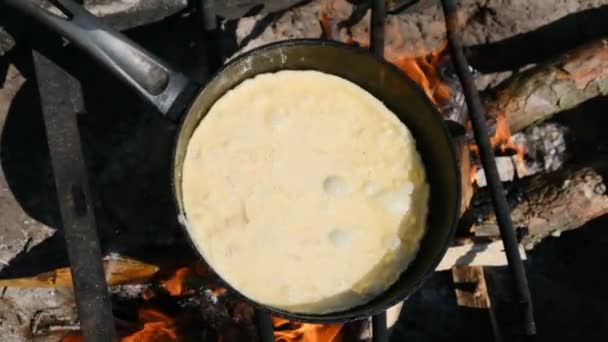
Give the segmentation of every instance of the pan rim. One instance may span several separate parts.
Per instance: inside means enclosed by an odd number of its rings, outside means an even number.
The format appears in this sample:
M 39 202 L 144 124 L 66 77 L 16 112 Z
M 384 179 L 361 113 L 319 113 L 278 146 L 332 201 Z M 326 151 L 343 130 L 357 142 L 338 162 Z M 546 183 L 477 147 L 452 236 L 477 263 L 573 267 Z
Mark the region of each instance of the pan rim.
M 366 49 L 353 45 L 322 39 L 306 39 L 284 40 L 263 45 L 243 53 L 233 58 L 219 69 L 200 89 L 194 97 L 185 113 L 180 119 L 177 133 L 174 140 L 171 173 L 171 184 L 174 202 L 177 212 L 180 226 L 195 252 L 219 278 L 223 284 L 238 296 L 250 303 L 255 307 L 269 312 L 276 316 L 297 321 L 311 323 L 326 323 L 345 322 L 362 319 L 381 313 L 396 304 L 405 300 L 422 286 L 432 274 L 437 266 L 441 261 L 455 235 L 460 208 L 461 186 L 460 182 L 461 174 L 454 148 L 454 142 L 447 125 L 438 110 L 417 83 L 391 63 L 374 55 Z M 232 65 L 265 51 L 294 45 L 323 46 L 332 46 L 356 53 L 368 54 L 378 63 L 387 67 L 400 76 L 402 80 L 409 84 L 416 94 L 432 112 L 450 146 L 449 153 L 450 159 L 449 163 L 453 165 L 455 179 L 458 180 L 454 186 L 456 200 L 449 218 L 452 223 L 444 243 L 423 275 L 413 281 L 413 286 L 403 295 L 388 301 L 381 305 L 373 305 L 368 302 L 345 310 L 318 314 L 291 312 L 263 304 L 255 301 L 236 290 L 216 272 L 206 261 L 190 234 L 186 222 L 186 217 L 179 197 L 181 192 L 181 176 L 176 175 L 181 171 L 178 158 L 178 142 L 181 140 L 185 122 L 188 117 L 197 114 L 193 108 L 198 100 L 204 96 L 206 85 L 218 80 Z M 395 283 L 373 298 L 378 298 L 384 295 Z M 202 115 L 197 125 L 203 120 L 205 115 Z M 419 250 L 413 260 L 417 258 L 420 252 Z M 425 240 L 426 232 L 425 233 L 421 241 Z M 215 103 L 223 94 L 214 100 Z M 428 216 L 427 221 L 426 229 L 428 229 Z M 367 89 L 359 84 L 363 89 Z

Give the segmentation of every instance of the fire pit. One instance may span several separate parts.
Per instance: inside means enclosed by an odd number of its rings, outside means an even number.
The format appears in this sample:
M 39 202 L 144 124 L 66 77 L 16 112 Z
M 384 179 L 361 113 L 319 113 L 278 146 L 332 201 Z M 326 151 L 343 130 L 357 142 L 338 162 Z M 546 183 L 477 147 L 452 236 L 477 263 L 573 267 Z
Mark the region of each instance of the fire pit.
M 399 307 L 371 319 L 343 324 L 315 324 L 292 322 L 256 309 L 228 290 L 188 246 L 176 222 L 169 183 L 171 142 L 176 132 L 128 90 L 64 41 L 39 26 L 24 31 L 21 21 L 30 20 L 4 8 L 0 18 L 1 75 L 8 75 L 0 97 L 0 113 L 7 111 L 2 134 L 2 167 L 11 201 L 0 203 L 0 209 L 12 214 L 12 205 L 25 211 L 10 219 L 24 226 L 24 236 L 0 251 L 6 265 L 0 267 L 5 298 L 0 313 L 14 311 L 5 321 L 15 341 L 32 336 L 75 342 L 85 337 L 103 341 L 118 338 L 122 341 L 209 340 L 347 341 L 372 337 L 376 341 L 388 340 L 387 326 L 393 326 Z M 489 311 L 494 335 L 500 334 L 481 265 L 509 265 L 518 309 L 512 313 L 518 335 L 536 334 L 528 285 L 520 257 L 546 237 L 559 235 L 607 212 L 608 205 L 600 162 L 584 167 L 568 164 L 567 133 L 577 125 L 567 121 L 534 125 L 590 99 L 606 95 L 607 43 L 590 29 L 560 46 L 565 52 L 556 57 L 540 56 L 519 63 L 537 64 L 495 85 L 505 74 L 480 74 L 505 69 L 488 45 L 474 46 L 489 34 L 482 18 L 497 18 L 491 7 L 472 13 L 469 2 L 440 4 L 427 1 L 350 2 L 335 0 L 292 2 L 213 2 L 157 1 L 136 5 L 112 0 L 86 3 L 89 10 L 117 28 L 126 29 L 129 36 L 167 60 L 190 71 L 202 83 L 224 62 L 259 45 L 290 38 L 322 38 L 368 47 L 412 78 L 450 122 L 461 161 L 463 208 L 460 230 L 439 269 L 451 269 L 458 304 Z M 517 42 L 504 31 L 486 41 L 501 41 L 496 50 Z M 569 13 L 552 14 L 545 19 L 550 23 Z M 524 23 L 521 34 L 541 25 Z M 597 6 L 581 3 L 580 14 Z M 484 83 L 491 85 L 479 96 L 476 88 L 484 88 Z M 489 63 L 484 59 L 490 54 L 499 61 Z M 476 70 L 472 76 L 465 55 Z M 448 35 L 441 15 L 445 9 Z M 463 25 L 462 16 L 473 19 Z M 474 284 L 473 290 L 458 285 Z

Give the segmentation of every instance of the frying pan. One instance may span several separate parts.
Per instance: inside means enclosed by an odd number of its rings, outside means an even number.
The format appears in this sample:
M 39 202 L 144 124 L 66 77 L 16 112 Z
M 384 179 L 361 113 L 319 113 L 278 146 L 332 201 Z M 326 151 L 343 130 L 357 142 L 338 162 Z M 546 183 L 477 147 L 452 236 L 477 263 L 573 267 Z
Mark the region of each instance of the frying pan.
M 3 0 L 9 5 L 45 24 L 90 54 L 110 71 L 135 89 L 164 115 L 180 124 L 174 151 L 172 183 L 178 210 L 183 215 L 181 171 L 189 140 L 197 126 L 217 99 L 243 81 L 258 74 L 275 72 L 281 70 L 315 70 L 339 76 L 360 86 L 380 100 L 409 128 L 416 140 L 417 146 L 424 163 L 430 188 L 428 222 L 416 257 L 393 285 L 370 302 L 344 311 L 317 315 L 288 312 L 253 302 L 277 315 L 293 320 L 309 322 L 337 322 L 365 318 L 379 313 L 409 296 L 435 269 L 453 236 L 460 200 L 460 176 L 450 136 L 441 116 L 420 88 L 397 68 L 362 49 L 334 42 L 315 40 L 292 40 L 260 47 L 233 60 L 225 66 L 203 87 L 193 83 L 186 77 L 146 51 L 123 35 L 113 30 L 71 0 L 52 0 L 53 4 L 67 17 L 55 15 L 40 7 L 32 0 Z

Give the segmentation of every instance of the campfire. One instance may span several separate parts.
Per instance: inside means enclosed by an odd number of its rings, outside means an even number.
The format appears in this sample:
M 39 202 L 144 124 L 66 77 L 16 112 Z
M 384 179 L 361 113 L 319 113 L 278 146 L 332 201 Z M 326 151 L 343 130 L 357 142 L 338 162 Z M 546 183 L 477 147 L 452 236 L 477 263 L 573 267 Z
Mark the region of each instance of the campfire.
M 505 187 L 523 258 L 545 239 L 578 228 L 608 212 L 604 162 L 572 157 L 572 143 L 577 149 L 601 152 L 605 143 L 585 142 L 584 133 L 571 132 L 581 128 L 595 132 L 575 119 L 551 119 L 608 93 L 608 41 L 601 37 L 590 37 L 549 56 L 538 56 L 516 67 L 497 69 L 500 58 L 496 53 L 488 55 L 488 44 L 498 50 L 517 36 L 540 30 L 538 22 L 531 24 L 506 16 L 502 22 L 496 13 L 472 10 L 467 2 L 461 9 L 466 50 L 487 114 L 487 124 L 500 178 Z M 157 160 L 154 152 L 163 148 L 141 136 L 153 134 L 169 142 L 174 132 L 147 118 L 123 119 L 119 125 L 99 124 L 89 117 L 84 117 L 81 130 L 84 140 L 102 139 L 104 146 L 85 145 L 86 153 L 103 155 L 90 166 L 99 187 L 101 211 L 105 216 L 103 241 L 115 239 L 120 242 L 103 250 L 113 252 L 104 258 L 104 273 L 111 293 L 116 331 L 120 342 L 199 341 L 255 341 L 261 339 L 255 315 L 267 314 L 234 292 L 196 256 L 184 252 L 184 237 L 178 233 L 162 234 L 178 225 L 157 218 L 165 215 L 171 205 L 159 199 L 163 193 L 150 184 L 163 177 L 170 160 Z M 455 137 L 462 177 L 462 209 L 459 232 L 437 271 L 451 270 L 451 284 L 458 306 L 485 310 L 495 315 L 484 275 L 483 266 L 505 266 L 507 261 L 485 176 L 469 123 L 464 121 L 463 134 Z M 440 5 L 422 1 L 393 10 L 394 1 L 389 1 L 389 13 L 386 18 L 384 58 L 413 80 L 446 119 L 450 119 L 454 111 L 467 113 L 462 89 L 456 78 L 450 55 Z M 343 0 L 315 0 L 302 2 L 283 8 L 255 9 L 223 19 L 218 30 L 234 39 L 234 45 L 223 50 L 226 60 L 258 46 L 290 38 L 324 38 L 366 48 L 370 46 L 371 16 L 368 4 Z M 3 274 L 0 283 L 0 318 L 6 311 L 18 316 L 14 320 L 6 319 L 14 334 L 72 342 L 83 341 L 72 286 L 73 276 L 69 267 L 56 267 Z M 318 324 L 291 321 L 280 316 L 270 316 L 276 342 L 319 342 L 366 341 L 372 336 L 371 319 L 346 323 Z M 0 77 L 5 84 L 0 90 L 0 114 L 7 116 L 11 106 L 25 106 L 16 89 L 28 87 L 28 70 L 1 64 L 5 59 L 12 64 L 21 65 L 24 53 L 16 50 L 4 57 L 0 49 Z M 38 233 L 15 241 L 18 251 L 8 256 L 0 245 L 0 271 L 20 264 L 17 255 L 25 256 L 55 232 L 53 228 L 38 223 L 46 214 L 31 219 L 25 211 L 17 215 L 6 215 L 12 226 L 42 227 Z M 157 24 L 167 36 L 174 26 L 187 33 L 191 26 L 177 23 L 190 15 L 185 13 L 183 18 L 159 16 Z M 22 165 L 11 171 L 9 164 L 16 156 L 3 152 L 3 167 L 8 178 L 19 176 Z M 159 32 L 142 29 L 133 33 L 154 42 Z M 5 309 L 19 306 L 21 297 L 46 298 L 22 305 L 28 309 Z M 388 325 L 393 326 L 401 311 L 401 306 L 395 308 Z M 138 212 L 125 209 L 141 199 L 144 203 Z M 492 36 L 493 24 L 510 28 Z M 541 20 L 548 25 L 561 18 L 549 16 Z M 199 48 L 189 42 L 183 56 Z M 23 202 L 32 207 L 42 200 L 35 198 Z M 112 136 L 112 130 L 123 130 L 126 137 Z M 4 145 L 11 135 L 4 132 L 1 149 L 8 150 Z M 16 119 L 1 119 L 4 129 Z M 593 10 L 582 3 L 576 12 Z M 97 8 L 97 15 L 106 15 L 109 10 Z M 136 248 L 130 245 L 129 238 L 140 241 Z M 151 245 L 155 253 L 140 253 Z M 4 33 L 0 17 L 0 44 Z M 161 241 L 149 241 L 158 232 Z M 231 10 L 218 5 L 218 13 Z M 6 294 L 11 306 L 2 304 Z M 42 258 L 57 252 L 57 247 Z M 5 189 L 17 188 L 8 183 Z M 170 41 L 170 35 L 159 42 Z
M 277 342 L 311 341 L 323 341 L 340 342 L 344 340 L 340 336 L 340 332 L 342 328 L 343 324 L 313 324 L 292 322 L 283 318 L 273 317 L 273 325 L 275 329 L 274 335 Z
M 119 330 L 121 334 L 120 342 L 140 342 L 195 341 L 196 337 L 190 325 L 196 324 L 197 320 L 193 315 L 208 313 L 213 320 L 224 319 L 236 324 L 253 325 L 251 314 L 253 308 L 241 299 L 228 295 L 228 289 L 220 285 L 217 279 L 204 264 L 198 263 L 192 266 L 179 267 L 171 274 L 159 276 L 160 271 L 154 266 L 128 259 L 114 258 L 106 261 L 107 278 L 109 285 L 136 286 L 144 279 L 136 277 L 129 279 L 120 276 L 141 274 L 143 270 L 155 269 L 153 274 L 148 273 L 145 282 L 150 285 L 137 294 L 141 303 L 137 311 L 136 321 Z M 294 322 L 273 315 L 272 320 L 275 331 L 275 340 L 279 342 L 319 342 L 324 341 L 339 342 L 343 341 L 341 333 L 344 324 L 314 324 Z M 222 331 L 222 329 L 234 329 L 235 325 L 224 322 L 217 322 L 215 333 L 219 341 L 239 341 L 232 331 Z M 70 285 L 70 271 L 67 269 L 55 274 L 54 282 L 48 285 L 61 287 Z M 11 281 L 8 285 L 18 283 L 33 286 L 43 286 L 46 275 L 41 275 L 36 277 Z M 166 312 L 168 307 L 166 299 L 161 297 L 176 297 L 182 310 L 176 315 Z M 60 342 L 78 342 L 83 340 L 80 334 L 71 333 L 62 338 Z M 191 299 L 204 297 L 202 305 L 210 306 L 198 312 L 198 308 L 193 308 Z M 230 311 L 226 317 L 218 317 L 216 312 Z

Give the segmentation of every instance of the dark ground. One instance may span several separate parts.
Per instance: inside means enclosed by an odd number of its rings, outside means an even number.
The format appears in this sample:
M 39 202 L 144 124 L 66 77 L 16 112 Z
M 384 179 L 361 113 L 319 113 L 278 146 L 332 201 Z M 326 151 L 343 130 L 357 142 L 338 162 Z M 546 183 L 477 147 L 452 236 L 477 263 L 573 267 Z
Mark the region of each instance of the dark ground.
M 535 311 L 538 334 L 536 341 L 608 341 L 608 279 L 606 275 L 604 262 L 608 254 L 608 215 L 588 223 L 581 229 L 563 233 L 559 238 L 548 237 L 528 253 L 527 270 Z M 479 341 L 491 341 L 493 337 L 490 322 L 486 311 L 457 307 L 450 272 L 438 272 L 425 285 L 406 302 L 401 316 L 393 332 L 391 341 L 452 341 L 456 340 Z M 499 326 L 505 341 L 517 341 L 518 321 L 521 317 L 514 312 L 511 302 L 510 275 L 506 267 L 485 267 L 485 273 L 492 302 L 496 309 Z

